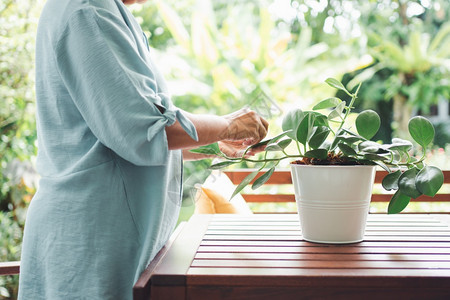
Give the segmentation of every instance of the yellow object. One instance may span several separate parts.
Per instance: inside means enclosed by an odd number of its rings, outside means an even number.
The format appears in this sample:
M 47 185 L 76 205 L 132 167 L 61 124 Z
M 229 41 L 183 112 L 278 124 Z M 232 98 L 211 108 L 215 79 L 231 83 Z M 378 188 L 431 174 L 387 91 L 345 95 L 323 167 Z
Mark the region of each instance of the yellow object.
M 240 213 L 238 209 L 231 203 L 221 195 L 215 191 L 208 188 L 202 187 L 198 189 L 196 199 L 196 205 L 194 213 L 199 214 L 228 214 L 226 213 L 232 214 L 236 214 Z

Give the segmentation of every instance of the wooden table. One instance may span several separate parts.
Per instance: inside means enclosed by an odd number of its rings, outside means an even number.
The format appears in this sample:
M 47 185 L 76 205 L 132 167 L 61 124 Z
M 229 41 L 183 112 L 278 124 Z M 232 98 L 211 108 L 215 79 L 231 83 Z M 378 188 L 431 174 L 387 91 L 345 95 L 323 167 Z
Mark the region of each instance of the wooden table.
M 450 299 L 450 215 L 369 215 L 364 242 L 345 245 L 331 245 L 311 243 L 302 240 L 297 214 L 279 215 L 196 215 L 184 226 L 175 232 L 172 238 L 142 275 L 134 289 L 135 299 L 259 299 Z

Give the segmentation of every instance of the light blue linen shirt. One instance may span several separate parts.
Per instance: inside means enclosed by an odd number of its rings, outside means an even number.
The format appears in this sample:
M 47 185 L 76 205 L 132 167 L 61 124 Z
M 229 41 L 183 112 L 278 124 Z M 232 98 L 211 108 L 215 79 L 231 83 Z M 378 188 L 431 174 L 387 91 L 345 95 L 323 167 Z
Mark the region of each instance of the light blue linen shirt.
M 164 80 L 151 60 L 147 41 L 139 25 L 120 0 L 48 0 L 42 12 L 37 33 L 36 62 L 36 79 L 38 150 L 37 168 L 41 176 L 39 188 L 30 205 L 27 216 L 22 250 L 19 298 L 24 300 L 81 299 L 131 299 L 133 285 L 144 269 L 169 238 L 177 219 L 181 200 L 181 188 L 182 160 L 181 151 L 169 151 L 164 128 L 178 120 L 184 129 L 193 139 L 197 139 L 196 127 L 171 103 Z

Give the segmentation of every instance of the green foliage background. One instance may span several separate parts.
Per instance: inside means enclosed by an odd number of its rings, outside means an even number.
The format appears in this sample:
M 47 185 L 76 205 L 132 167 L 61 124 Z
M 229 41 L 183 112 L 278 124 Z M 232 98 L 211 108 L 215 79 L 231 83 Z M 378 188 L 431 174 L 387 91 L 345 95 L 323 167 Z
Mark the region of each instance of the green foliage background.
M 145 4 L 131 7 L 149 38 L 153 54 L 168 81 L 176 105 L 194 113 L 226 114 L 245 106 L 257 110 L 271 122 L 271 136 L 281 132 L 280 115 L 292 108 L 310 109 L 318 100 L 333 95 L 334 91 L 322 84 L 327 77 L 340 78 L 350 89 L 357 80 L 365 81 L 360 93 L 361 109 L 372 108 L 380 113 L 384 130 L 376 137 L 387 142 L 392 138 L 391 128 L 396 136 L 402 134 L 401 126 L 392 111 L 407 109 L 411 113 L 428 113 L 428 108 L 439 100 L 449 102 L 450 38 L 449 23 L 450 3 L 444 0 L 428 1 L 384 0 L 334 0 L 330 1 L 270 0 L 243 1 L 239 0 L 152 0 Z M 45 0 L 0 0 L 0 261 L 20 260 L 20 244 L 26 209 L 36 189 L 38 177 L 34 169 L 36 150 L 36 135 L 34 109 L 34 45 L 37 20 Z M 185 208 L 193 209 L 193 186 L 208 176 L 207 162 L 185 163 Z M 0 280 L 0 299 L 15 299 L 17 290 L 17 277 L 2 276 Z M 444 148 L 449 141 L 449 119 L 438 121 L 436 143 Z M 410 64 L 418 67 L 406 70 L 405 60 L 397 54 L 411 52 Z M 431 42 L 424 48 L 425 43 L 417 43 L 417 39 Z M 434 44 L 433 38 L 442 35 Z M 398 106 L 395 99 L 403 102 Z

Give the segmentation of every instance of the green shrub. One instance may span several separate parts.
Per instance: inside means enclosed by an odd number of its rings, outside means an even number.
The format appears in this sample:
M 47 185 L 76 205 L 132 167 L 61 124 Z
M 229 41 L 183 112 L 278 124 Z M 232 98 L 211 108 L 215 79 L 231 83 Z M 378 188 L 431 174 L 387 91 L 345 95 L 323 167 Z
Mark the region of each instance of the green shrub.
M 12 212 L 0 212 L 0 261 L 16 261 L 20 260 L 22 234 L 22 226 L 13 217 Z M 0 276 L 0 299 L 17 299 L 18 285 L 18 274 L 13 276 Z

